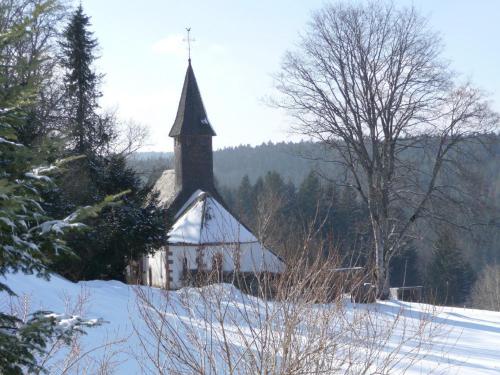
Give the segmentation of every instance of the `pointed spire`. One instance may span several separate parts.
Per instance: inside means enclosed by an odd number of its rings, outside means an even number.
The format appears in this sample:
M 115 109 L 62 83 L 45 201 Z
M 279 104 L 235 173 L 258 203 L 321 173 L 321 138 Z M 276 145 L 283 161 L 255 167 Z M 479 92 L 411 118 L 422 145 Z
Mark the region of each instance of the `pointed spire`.
M 191 64 L 191 60 L 189 57 L 188 66 L 176 117 L 176 118 L 169 134 L 170 137 L 176 137 L 182 135 L 204 135 L 215 136 L 216 134 L 212 128 L 208 120 L 203 104 L 196 80 Z

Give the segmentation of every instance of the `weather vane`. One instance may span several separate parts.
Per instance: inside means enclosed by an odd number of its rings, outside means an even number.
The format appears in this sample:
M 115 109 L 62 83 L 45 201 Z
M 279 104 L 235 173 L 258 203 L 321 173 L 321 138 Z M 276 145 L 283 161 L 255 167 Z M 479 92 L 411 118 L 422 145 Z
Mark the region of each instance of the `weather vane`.
M 183 40 L 183 41 L 187 42 L 188 48 L 188 59 L 190 62 L 191 58 L 191 42 L 192 42 L 196 41 L 190 37 L 191 27 L 187 27 L 186 29 L 187 33 L 187 38 Z

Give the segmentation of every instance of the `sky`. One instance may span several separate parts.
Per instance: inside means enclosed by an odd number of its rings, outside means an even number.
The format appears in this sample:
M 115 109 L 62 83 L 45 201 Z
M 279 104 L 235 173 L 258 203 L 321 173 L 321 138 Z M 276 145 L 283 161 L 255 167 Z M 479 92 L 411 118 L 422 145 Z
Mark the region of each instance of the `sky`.
M 192 63 L 210 123 L 218 135 L 214 139 L 214 149 L 246 144 L 255 145 L 270 141 L 296 141 L 300 138 L 290 132 L 291 118 L 279 110 L 268 105 L 266 100 L 274 94 L 272 74 L 277 73 L 284 53 L 296 45 L 313 12 L 325 4 L 325 0 L 259 0 L 245 1 L 223 0 L 82 0 L 83 9 L 91 19 L 91 29 L 99 42 L 99 59 L 95 67 L 104 74 L 102 107 L 115 110 L 123 121 L 133 120 L 147 127 L 150 136 L 143 151 L 173 151 L 173 140 L 167 136 L 174 120 L 187 65 L 186 27 L 192 27 Z M 500 0 L 393 0 L 396 5 L 413 5 L 424 15 L 429 17 L 431 26 L 442 35 L 445 47 L 443 56 L 451 62 L 453 69 L 472 81 L 490 95 L 494 109 L 500 110 L 500 21 Z

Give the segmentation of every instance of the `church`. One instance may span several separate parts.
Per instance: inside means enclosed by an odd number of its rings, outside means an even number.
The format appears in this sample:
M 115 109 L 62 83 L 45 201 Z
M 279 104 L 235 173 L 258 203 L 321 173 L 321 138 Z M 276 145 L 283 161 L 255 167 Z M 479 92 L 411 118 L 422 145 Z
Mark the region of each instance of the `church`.
M 205 274 L 215 271 L 226 276 L 236 274 L 248 277 L 258 277 L 263 274 L 275 275 L 284 271 L 285 265 L 282 259 L 264 246 L 256 237 L 226 206 L 214 185 L 212 139 L 216 134 L 209 121 L 204 107 L 191 62 L 190 57 L 175 120 L 169 134 L 174 140 L 174 169 L 164 171 L 153 187 L 153 191 L 157 193 L 159 204 L 173 219 L 173 223 L 168 229 L 168 240 L 164 247 L 143 258 L 139 266 L 140 280 L 142 284 L 169 289 L 177 289 L 191 284 L 194 275 Z

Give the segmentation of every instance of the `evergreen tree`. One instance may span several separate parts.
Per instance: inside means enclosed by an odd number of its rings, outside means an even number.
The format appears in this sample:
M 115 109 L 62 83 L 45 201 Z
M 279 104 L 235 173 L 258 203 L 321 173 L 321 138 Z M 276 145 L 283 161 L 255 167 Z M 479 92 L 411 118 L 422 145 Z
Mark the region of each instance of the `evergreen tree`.
M 163 212 L 156 204 L 154 197 L 149 190 L 140 187 L 140 180 L 132 170 L 126 167 L 126 162 L 122 156 L 116 155 L 104 160 L 104 165 L 97 168 L 99 177 L 94 187 L 98 197 L 111 194 L 117 191 L 127 191 L 119 205 L 109 206 L 102 210 L 100 214 L 88 223 L 92 227 L 84 232 L 70 234 L 67 240 L 77 257 L 60 257 L 53 267 L 59 273 L 72 280 L 91 279 L 112 279 L 125 281 L 124 270 L 129 260 L 138 260 L 141 256 L 161 247 L 166 241 L 165 229 L 167 225 Z
M 253 223 L 255 218 L 254 217 L 255 202 L 253 200 L 253 189 L 247 174 L 242 179 L 236 193 L 236 203 L 237 207 L 236 212 L 238 212 L 244 222 L 248 224 Z
M 307 224 L 315 218 L 317 212 L 318 206 L 321 202 L 322 192 L 322 188 L 319 179 L 314 171 L 310 171 L 309 173 L 303 181 L 300 186 L 297 195 L 297 202 L 300 208 L 300 214 L 302 219 L 305 224 Z
M 67 124 L 67 134 L 69 145 L 72 151 L 78 154 L 84 154 L 88 156 L 92 156 L 101 151 L 103 147 L 108 145 L 112 136 L 108 119 L 98 114 L 98 99 L 102 96 L 99 87 L 103 76 L 96 73 L 93 67 L 93 63 L 96 59 L 96 50 L 98 43 L 89 29 L 90 25 L 90 18 L 83 13 L 81 3 L 72 16 L 69 23 L 63 33 L 63 39 L 60 44 L 62 51 L 61 65 L 65 70 L 64 82 L 66 90 L 65 101 Z
M 262 177 L 260 177 L 262 176 L 258 177 L 255 183 L 252 188 L 252 203 L 256 204 L 260 195 L 263 194 L 264 190 L 264 181 Z
M 444 229 L 439 235 L 436 241 L 433 256 L 427 272 L 427 286 L 430 291 L 431 302 L 439 304 L 444 304 L 459 305 L 464 303 L 469 295 L 471 287 L 474 281 L 475 277 L 474 273 L 470 265 L 464 258 L 456 243 L 450 231 Z
M 141 182 L 136 173 L 127 166 L 125 154 L 111 152 L 111 144 L 117 134 L 117 126 L 113 119 L 99 113 L 98 99 L 101 95 L 99 88 L 101 76 L 95 72 L 93 66 L 96 56 L 97 41 L 89 30 L 90 22 L 80 5 L 73 14 L 63 34 L 62 46 L 62 66 L 65 71 L 65 105 L 67 138 L 65 148 L 71 154 L 86 155 L 78 164 L 73 165 L 59 181 L 59 190 L 46 197 L 45 206 L 55 215 L 66 214 L 77 206 L 95 204 L 111 194 L 127 192 L 120 205 L 110 206 L 103 210 L 100 216 L 92 219 L 90 230 L 70 235 L 67 239 L 76 256 L 59 258 L 53 267 L 56 271 L 73 280 L 102 278 L 124 280 L 124 270 L 127 262 L 163 245 L 165 238 L 165 219 L 161 210 L 152 204 L 148 191 L 141 188 Z
M 411 245 L 403 250 L 401 254 L 397 254 L 391 261 L 390 268 L 390 277 L 391 285 L 396 287 L 403 286 L 414 286 L 421 285 L 420 273 L 417 266 L 418 260 L 418 255 L 414 246 Z
M 261 240 L 268 246 L 276 248 L 282 245 L 289 235 L 283 228 L 293 229 L 293 220 L 289 217 L 285 216 L 285 211 L 289 210 L 289 204 L 287 192 L 287 188 L 280 174 L 275 171 L 268 171 L 262 180 L 262 189 L 258 196 L 255 197 L 257 210 L 257 232 Z
M 366 265 L 370 258 L 371 234 L 369 229 L 368 214 L 366 207 L 358 198 L 355 190 L 349 186 L 345 186 L 339 190 L 337 206 L 334 209 L 334 226 L 336 235 L 345 256 L 348 256 L 354 263 L 359 264 Z
M 279 173 L 275 171 L 268 171 L 264 177 L 263 184 L 264 182 L 264 193 L 270 193 L 280 195 L 284 195 L 286 187 L 283 179 Z
M 283 209 L 283 214 L 287 219 L 290 224 L 293 224 L 292 229 L 296 225 L 297 209 L 297 198 L 296 187 L 290 179 L 286 184 L 284 188 L 284 192 L 283 192 L 285 199 L 285 203 Z
M 233 212 L 237 213 L 239 216 L 239 211 L 236 211 L 235 208 L 238 207 L 233 189 L 229 188 L 226 186 L 216 186 L 216 189 L 220 194 L 227 206 L 233 209 Z
M 51 187 L 53 180 L 47 175 L 57 169 L 57 165 L 34 168 L 35 163 L 39 164 L 43 161 L 38 154 L 20 141 L 20 132 L 26 123 L 29 110 L 35 99 L 39 88 L 35 82 L 26 81 L 19 84 L 12 84 L 8 75 L 0 74 L 0 81 L 0 273 L 0 277 L 10 272 L 22 272 L 43 277 L 49 277 L 47 266 L 50 258 L 56 254 L 71 252 L 59 235 L 69 229 L 82 227 L 78 221 L 91 211 L 95 214 L 97 209 L 90 208 L 76 212 L 62 220 L 53 220 L 41 206 L 40 191 Z M 45 369 L 37 362 L 37 356 L 45 353 L 48 344 L 56 340 L 68 341 L 75 332 L 82 332 L 82 327 L 94 324 L 78 318 L 76 324 L 66 329 L 59 324 L 63 317 L 44 311 L 32 313 L 26 321 L 5 312 L 0 312 L 0 373 L 7 374 L 39 373 Z M 0 33 L 0 66 L 6 66 L 9 52 L 12 46 L 24 41 L 28 34 L 33 18 L 27 18 Z M 0 281 L 0 292 L 15 296 L 14 292 L 4 283 Z M 24 64 L 36 64 L 36 61 L 15 63 L 24 66 L 12 66 L 13 69 L 28 69 Z M 46 12 L 46 7 L 41 7 L 38 12 Z

